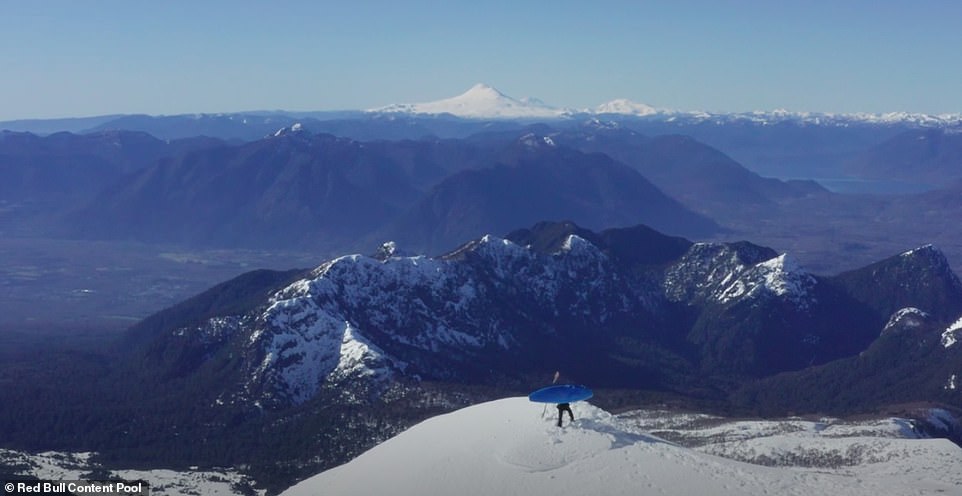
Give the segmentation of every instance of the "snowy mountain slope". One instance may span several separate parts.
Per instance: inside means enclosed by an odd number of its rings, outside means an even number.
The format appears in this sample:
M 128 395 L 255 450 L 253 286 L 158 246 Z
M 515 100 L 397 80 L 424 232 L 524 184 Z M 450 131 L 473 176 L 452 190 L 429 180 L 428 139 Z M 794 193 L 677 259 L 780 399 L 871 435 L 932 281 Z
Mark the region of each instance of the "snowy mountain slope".
M 919 470 L 940 470 L 948 467 L 927 467 L 928 456 L 952 456 L 960 448 L 932 440 L 928 433 L 937 432 L 941 435 L 958 427 L 958 419 L 946 410 L 922 407 L 908 412 L 913 418 L 884 416 L 853 419 L 823 417 L 815 419 L 790 418 L 762 420 L 734 420 L 703 414 L 653 410 L 637 410 L 618 415 L 635 430 L 641 430 L 705 453 L 758 465 L 828 471 L 833 473 L 863 476 L 868 472 L 897 476 Z
M 739 277 L 751 267 L 776 257 L 777 253 L 770 249 L 744 242 L 740 243 L 695 243 L 682 258 L 668 269 L 665 280 L 666 295 L 670 300 L 700 303 L 710 300 L 722 301 L 724 296 L 737 284 Z
M 603 328 L 607 320 L 622 315 L 643 315 L 654 302 L 651 295 L 617 272 L 605 255 L 592 244 L 572 234 L 556 254 L 542 255 L 507 240 L 488 235 L 443 258 L 389 256 L 381 260 L 359 255 L 341 257 L 319 266 L 311 275 L 274 294 L 263 312 L 238 321 L 235 333 L 247 336 L 248 363 L 244 397 L 274 398 L 299 405 L 315 395 L 326 383 L 332 387 L 350 380 L 382 381 L 400 372 L 438 378 L 462 376 L 472 363 L 488 364 L 492 360 L 514 362 L 534 338 L 558 333 L 556 320 L 564 318 L 556 302 L 563 301 L 566 313 L 588 326 Z M 514 303 L 502 301 L 508 296 Z
M 554 426 L 553 412 L 543 419 L 541 405 L 528 402 L 526 398 L 511 398 L 478 405 L 429 419 L 347 463 L 303 481 L 282 494 L 289 496 L 323 494 L 473 495 L 504 494 L 548 495 L 619 494 L 704 494 L 745 496 L 775 494 L 796 495 L 827 494 L 868 495 L 947 494 L 962 488 L 962 449 L 944 440 L 906 440 L 877 447 L 878 455 L 841 469 L 774 468 L 740 462 L 688 449 L 632 429 L 631 425 L 583 401 L 573 405 L 576 421 L 560 429 Z M 857 451 L 867 441 L 860 437 L 838 443 Z
M 773 256 L 769 255 L 770 250 L 745 243 L 729 244 L 696 243 L 682 261 L 670 268 L 666 281 L 666 293 L 669 298 L 679 301 L 686 299 L 707 300 L 723 304 L 743 299 L 756 299 L 762 297 L 778 297 L 791 302 L 801 309 L 811 305 L 811 291 L 816 282 L 815 278 L 807 272 L 788 254 Z M 753 253 L 746 263 L 741 252 Z M 761 256 L 752 257 L 754 251 L 761 252 Z
M 562 344 L 607 348 L 609 341 L 628 331 L 633 339 L 652 339 L 638 322 L 648 322 L 650 328 L 672 329 L 672 323 L 654 324 L 664 305 L 657 281 L 630 275 L 599 247 L 576 234 L 569 234 L 553 253 L 540 253 L 505 239 L 487 235 L 442 258 L 391 256 L 380 260 L 359 255 L 344 256 L 320 266 L 310 276 L 273 295 L 267 309 L 248 326 L 250 357 L 260 357 L 250 362 L 245 396 L 267 395 L 299 404 L 314 396 L 325 383 L 335 385 L 351 375 L 378 381 L 400 372 L 435 378 L 465 377 L 473 366 L 525 370 L 531 347 L 547 339 Z M 715 305 L 738 306 L 759 300 L 773 306 L 784 300 L 803 310 L 815 301 L 807 295 L 816 280 L 798 267 L 786 270 L 783 257 L 773 257 L 762 248 L 745 245 L 742 251 L 761 251 L 753 265 L 732 267 L 717 291 Z M 683 262 L 672 266 L 668 273 L 680 273 L 707 247 L 696 244 Z M 724 315 L 726 319 L 754 328 L 752 316 Z M 774 349 L 784 348 L 782 338 L 764 339 Z M 718 269 L 721 264 L 711 257 L 700 263 Z M 604 381 L 597 371 L 589 376 Z M 701 324 L 710 328 L 713 320 Z
M 764 294 L 785 298 L 800 308 L 806 308 L 812 303 L 809 297 L 812 288 L 816 283 L 815 277 L 804 271 L 796 261 L 786 254 L 782 254 L 777 257 L 760 263 L 751 268 L 724 290 L 719 296 L 719 300 L 723 303 L 742 296 L 753 297 Z

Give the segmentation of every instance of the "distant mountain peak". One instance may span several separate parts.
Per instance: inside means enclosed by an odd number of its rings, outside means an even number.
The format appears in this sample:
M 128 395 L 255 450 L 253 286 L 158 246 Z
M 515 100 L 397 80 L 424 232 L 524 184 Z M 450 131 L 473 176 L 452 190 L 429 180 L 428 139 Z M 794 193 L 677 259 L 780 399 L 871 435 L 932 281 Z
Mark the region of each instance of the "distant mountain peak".
M 297 122 L 291 125 L 283 127 L 279 129 L 273 133 L 272 137 L 279 137 L 292 135 L 296 135 L 300 133 L 308 133 L 308 131 L 301 122 Z
M 565 239 L 558 253 L 571 254 L 584 254 L 588 253 L 593 254 L 600 253 L 599 249 L 594 244 L 582 237 L 575 234 L 569 234 Z
M 646 104 L 634 102 L 630 100 L 621 98 L 610 101 L 598 106 L 594 111 L 595 114 L 618 114 L 640 116 L 646 116 L 659 113 L 659 110 Z
M 550 136 L 540 136 L 534 133 L 529 133 L 519 138 L 518 143 L 529 149 L 540 149 L 544 147 L 555 147 L 556 145 L 555 141 Z
M 372 258 L 382 261 L 397 257 L 410 257 L 415 255 L 400 248 L 395 241 L 388 241 L 381 244 L 376 251 Z
M 460 96 L 462 97 L 469 96 L 473 96 L 485 98 L 508 98 L 504 94 L 495 88 L 484 83 L 477 83 Z
M 952 270 L 946 257 L 942 251 L 934 245 L 927 244 L 920 247 L 901 253 L 897 258 L 900 263 L 919 268 L 939 272 L 945 276 L 955 287 L 962 287 L 962 284 Z
M 569 111 L 550 106 L 539 100 L 532 98 L 516 99 L 506 95 L 492 86 L 479 82 L 460 95 L 449 98 L 430 102 L 406 104 L 396 104 L 372 110 L 370 112 L 387 113 L 436 114 L 448 114 L 465 118 L 480 118 L 501 119 L 524 118 L 556 118 L 567 115 Z

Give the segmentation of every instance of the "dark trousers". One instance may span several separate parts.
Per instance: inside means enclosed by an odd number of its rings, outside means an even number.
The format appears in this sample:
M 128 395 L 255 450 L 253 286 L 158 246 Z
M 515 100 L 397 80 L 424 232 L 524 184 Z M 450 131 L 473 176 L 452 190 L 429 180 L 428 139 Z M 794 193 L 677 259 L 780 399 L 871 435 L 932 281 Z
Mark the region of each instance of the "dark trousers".
M 558 414 L 559 416 L 557 426 L 561 427 L 562 425 L 563 414 L 566 410 L 569 415 L 571 421 L 574 421 L 573 413 L 570 407 L 570 404 L 567 403 L 557 404 Z

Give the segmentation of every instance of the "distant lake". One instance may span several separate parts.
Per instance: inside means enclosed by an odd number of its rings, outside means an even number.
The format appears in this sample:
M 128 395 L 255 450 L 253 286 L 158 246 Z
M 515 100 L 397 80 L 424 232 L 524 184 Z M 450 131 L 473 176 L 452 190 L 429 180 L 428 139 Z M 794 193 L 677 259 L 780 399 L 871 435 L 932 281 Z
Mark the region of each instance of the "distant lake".
M 847 194 L 883 194 L 890 195 L 918 193 L 938 189 L 937 185 L 925 183 L 916 183 L 900 181 L 851 178 L 792 178 L 796 179 L 809 179 L 817 182 L 831 192 Z

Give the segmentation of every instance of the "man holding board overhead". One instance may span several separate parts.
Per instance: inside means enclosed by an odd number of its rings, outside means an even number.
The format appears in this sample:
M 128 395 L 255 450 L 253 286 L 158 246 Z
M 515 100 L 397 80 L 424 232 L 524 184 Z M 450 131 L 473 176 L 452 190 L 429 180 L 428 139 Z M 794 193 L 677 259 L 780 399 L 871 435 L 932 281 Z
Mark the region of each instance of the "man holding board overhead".
M 586 400 L 593 396 L 593 392 L 588 387 L 577 385 L 566 384 L 564 385 L 554 385 L 542 388 L 529 394 L 529 400 L 533 402 L 548 403 L 556 403 L 559 416 L 557 425 L 561 428 L 563 419 L 563 413 L 567 410 L 570 420 L 574 420 L 573 412 L 570 407 L 571 402 Z M 556 382 L 560 374 L 556 372 L 555 377 Z

